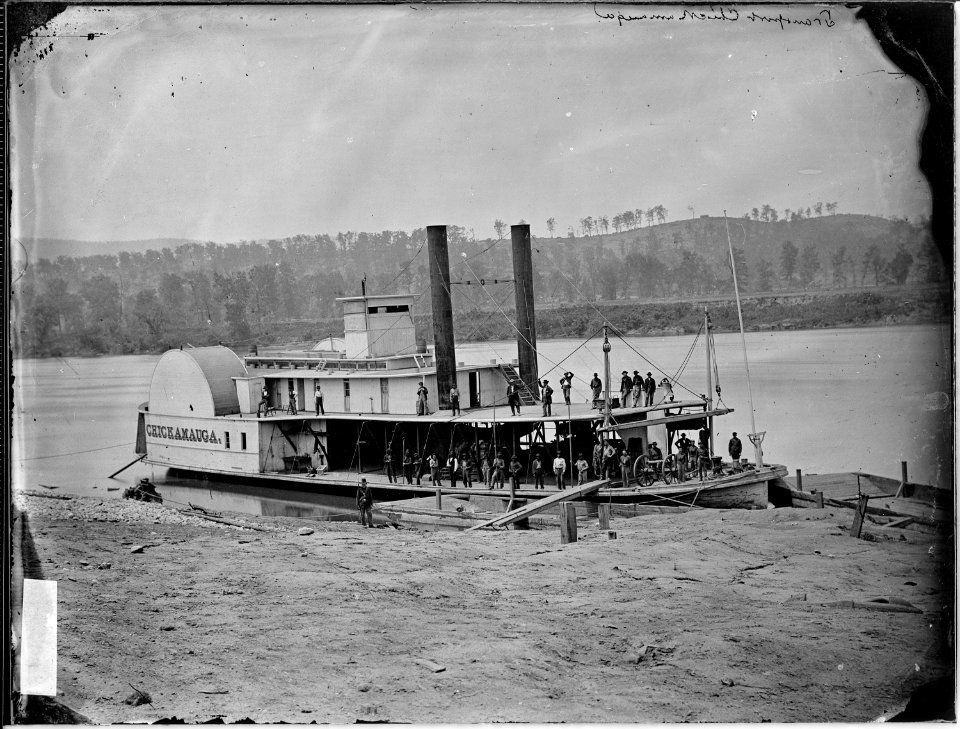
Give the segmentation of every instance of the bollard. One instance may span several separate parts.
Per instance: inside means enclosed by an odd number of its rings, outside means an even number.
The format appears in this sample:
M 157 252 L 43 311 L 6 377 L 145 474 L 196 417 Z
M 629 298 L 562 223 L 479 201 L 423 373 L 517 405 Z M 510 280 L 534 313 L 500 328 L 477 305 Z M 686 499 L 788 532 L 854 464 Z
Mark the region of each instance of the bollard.
M 440 487 L 437 487 L 435 491 L 436 499 L 436 510 L 442 510 L 442 491 Z
M 799 491 L 803 491 L 802 482 L 802 473 L 801 469 L 796 469 L 796 489 Z
M 850 533 L 850 537 L 859 538 L 862 531 L 862 527 L 866 512 L 869 496 L 865 494 L 861 494 L 858 499 L 858 503 Z
M 560 524 L 561 544 L 565 544 L 573 542 L 577 542 L 577 536 L 576 513 L 572 504 L 564 502 L 560 506 Z
M 609 528 L 611 507 L 610 504 L 600 504 L 598 507 L 598 518 L 599 528 L 602 530 L 608 530 Z
M 817 508 L 824 509 L 823 495 L 822 491 L 815 494 L 816 500 Z

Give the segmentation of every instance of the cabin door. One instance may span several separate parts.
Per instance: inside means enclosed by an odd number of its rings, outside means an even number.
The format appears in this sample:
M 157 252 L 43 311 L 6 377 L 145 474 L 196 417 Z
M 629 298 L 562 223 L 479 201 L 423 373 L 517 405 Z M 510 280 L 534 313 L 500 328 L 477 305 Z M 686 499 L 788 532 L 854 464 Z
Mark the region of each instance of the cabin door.
M 469 374 L 469 408 L 476 408 L 480 407 L 480 373 L 477 371 L 471 371 Z
M 389 380 L 386 378 L 380 378 L 380 402 L 381 412 L 385 413 L 389 413 Z

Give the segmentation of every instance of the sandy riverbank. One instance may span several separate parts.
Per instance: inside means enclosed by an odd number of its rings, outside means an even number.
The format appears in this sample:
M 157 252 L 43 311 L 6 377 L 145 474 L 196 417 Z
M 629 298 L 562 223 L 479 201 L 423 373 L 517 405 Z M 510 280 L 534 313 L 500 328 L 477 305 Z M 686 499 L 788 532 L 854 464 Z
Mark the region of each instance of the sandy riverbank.
M 488 722 L 866 721 L 904 705 L 911 690 L 948 672 L 954 660 L 947 639 L 947 608 L 953 601 L 953 539 L 867 524 L 868 541 L 846 536 L 852 512 L 824 510 L 701 511 L 613 520 L 619 538 L 610 541 L 593 520 L 579 522 L 581 542 L 561 546 L 556 530 L 462 533 L 360 528 L 359 524 L 241 517 L 260 532 L 214 524 L 155 505 L 82 497 L 64 500 L 18 495 L 17 502 L 26 512 L 25 575 L 59 581 L 58 700 L 96 723 L 137 722 L 176 717 L 189 721 L 226 720 L 353 723 L 357 720 L 431 723 Z M 886 612 L 822 604 L 882 597 L 906 600 L 922 612 Z M 152 704 L 129 706 L 130 684 L 151 695 Z M 297 534 L 306 523 L 314 533 Z

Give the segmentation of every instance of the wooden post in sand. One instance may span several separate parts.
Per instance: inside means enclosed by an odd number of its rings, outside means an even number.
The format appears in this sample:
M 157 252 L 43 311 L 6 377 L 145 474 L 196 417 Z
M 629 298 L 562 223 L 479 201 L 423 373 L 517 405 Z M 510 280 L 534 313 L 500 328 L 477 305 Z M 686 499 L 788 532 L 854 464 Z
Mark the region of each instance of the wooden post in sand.
M 572 504 L 565 502 L 560 504 L 560 524 L 561 544 L 566 544 L 572 542 L 577 542 L 577 536 L 576 513 Z
M 863 522 L 866 512 L 869 495 L 861 494 L 858 499 L 858 503 L 850 533 L 850 537 L 858 538 L 861 536 Z
M 796 489 L 799 491 L 803 491 L 802 484 L 802 473 L 801 469 L 796 469 Z
M 610 504 L 600 504 L 598 507 L 598 518 L 599 528 L 602 530 L 609 530 L 610 515 L 611 509 Z
M 907 483 L 907 461 L 901 461 L 901 482 L 895 495 L 895 498 L 899 498 L 902 494 L 904 490 Z
M 818 491 L 815 495 L 816 500 L 817 508 L 822 509 L 824 508 L 823 497 L 823 493 Z
M 436 510 L 442 510 L 442 490 L 440 486 L 438 486 L 435 491 L 436 505 Z

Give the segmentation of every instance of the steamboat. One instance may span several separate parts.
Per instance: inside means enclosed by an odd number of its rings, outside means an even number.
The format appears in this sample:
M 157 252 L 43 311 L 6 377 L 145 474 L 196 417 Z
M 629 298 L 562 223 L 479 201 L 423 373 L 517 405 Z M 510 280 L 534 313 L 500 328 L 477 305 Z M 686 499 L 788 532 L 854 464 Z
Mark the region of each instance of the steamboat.
M 225 346 L 180 348 L 166 352 L 157 363 L 150 384 L 148 401 L 139 406 L 136 450 L 146 463 L 190 475 L 352 497 L 361 479 L 366 479 L 380 502 L 446 494 L 471 501 L 490 511 L 503 511 L 516 499 L 529 501 L 556 494 L 559 486 L 553 472 L 554 458 L 565 458 L 564 478 L 573 496 L 604 502 L 717 507 L 766 508 L 770 484 L 786 475 L 785 467 L 763 464 L 759 442 L 755 442 L 756 461 L 727 462 L 712 456 L 706 479 L 691 475 L 685 454 L 673 452 L 675 441 L 686 431 L 709 431 L 712 446 L 713 419 L 733 411 L 713 400 L 709 381 L 706 395 L 676 397 L 671 380 L 663 377 L 650 402 L 621 402 L 610 386 L 609 341 L 604 333 L 605 378 L 599 396 L 573 398 L 569 404 L 557 395 L 551 408 L 544 407 L 540 381 L 553 371 L 539 372 L 529 225 L 514 225 L 511 232 L 518 359 L 474 364 L 458 361 L 455 347 L 446 226 L 427 227 L 434 346 L 417 339 L 413 314 L 416 297 L 409 295 L 368 295 L 363 284 L 359 296 L 342 297 L 344 339 L 327 339 L 310 349 L 252 352 L 242 358 Z M 485 457 L 516 455 L 523 472 L 519 483 L 508 488 L 487 486 L 480 469 Z M 630 474 L 604 468 L 601 455 L 607 444 L 630 455 Z M 578 485 L 573 464 L 581 454 L 590 461 L 588 485 Z M 540 458 L 547 476 L 545 488 L 536 488 L 531 466 L 535 456 Z M 447 469 L 450 458 L 468 454 L 468 474 Z M 652 442 L 667 449 L 661 460 L 649 457 Z M 711 359 L 709 316 L 705 316 L 707 357 Z

